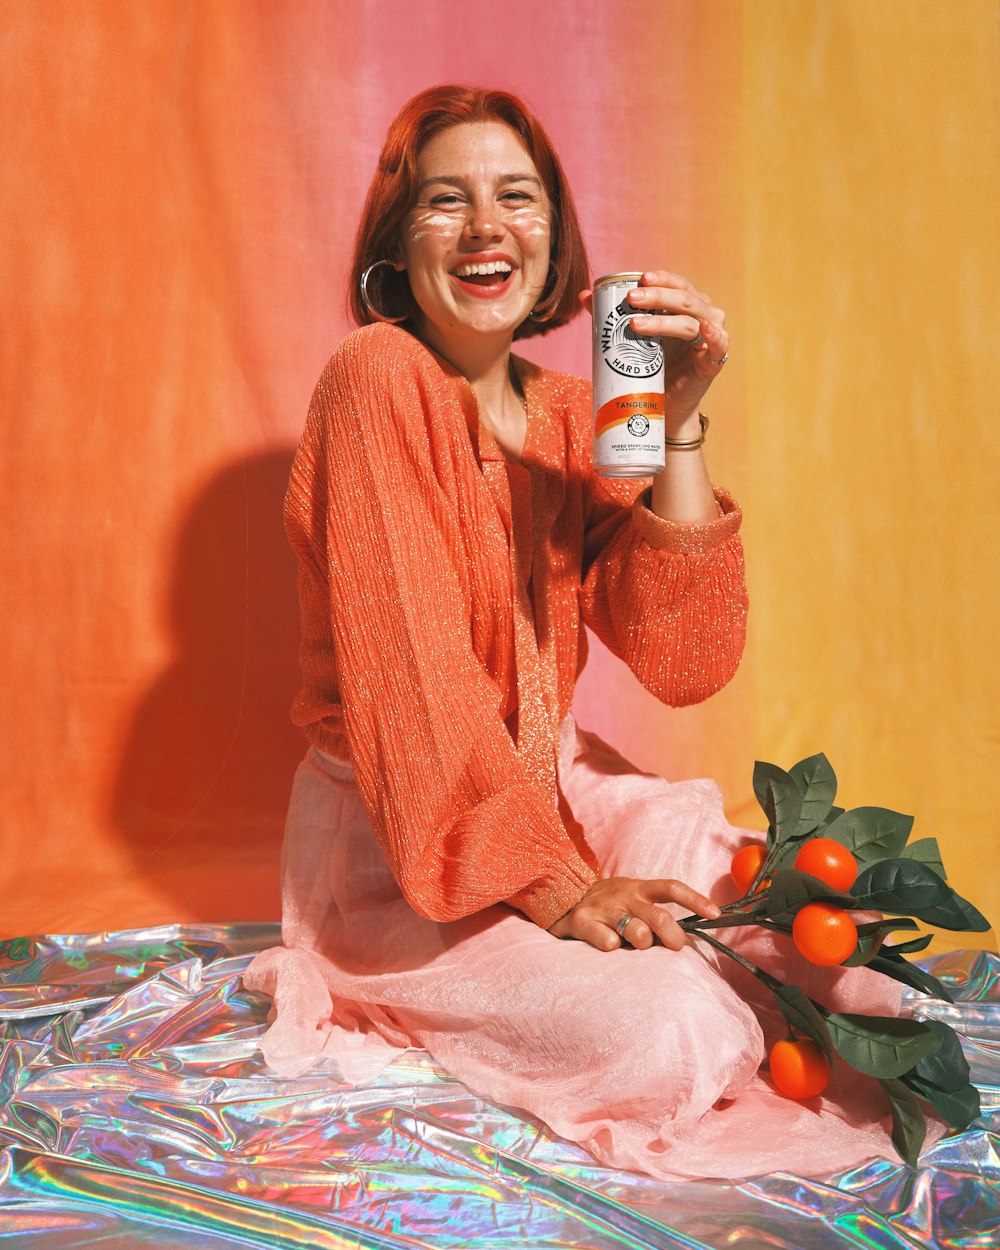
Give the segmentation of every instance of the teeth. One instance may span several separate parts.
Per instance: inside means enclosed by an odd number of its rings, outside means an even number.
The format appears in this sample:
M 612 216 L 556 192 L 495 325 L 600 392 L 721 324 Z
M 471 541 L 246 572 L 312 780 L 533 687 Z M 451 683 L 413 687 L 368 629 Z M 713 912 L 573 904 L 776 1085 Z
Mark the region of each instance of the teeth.
M 488 275 L 498 273 L 508 273 L 512 272 L 512 266 L 503 260 L 484 264 L 472 264 L 459 266 L 454 270 L 455 276 L 465 277 L 477 275 Z

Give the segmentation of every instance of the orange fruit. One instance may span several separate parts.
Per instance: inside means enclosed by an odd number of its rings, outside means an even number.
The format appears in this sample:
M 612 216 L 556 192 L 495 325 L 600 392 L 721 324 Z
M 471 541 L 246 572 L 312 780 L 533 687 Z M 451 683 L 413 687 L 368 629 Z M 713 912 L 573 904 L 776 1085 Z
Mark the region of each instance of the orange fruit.
M 822 966 L 833 966 L 841 964 L 856 948 L 858 935 L 856 925 L 848 912 L 834 904 L 822 902 L 811 902 L 802 907 L 796 915 L 792 925 L 793 942 L 801 954 L 812 963 Z
M 825 1089 L 831 1077 L 831 1066 L 819 1045 L 809 1037 L 779 1040 L 770 1051 L 769 1064 L 771 1077 L 779 1092 L 789 1098 L 804 1099 L 814 1097 Z
M 747 892 L 765 859 L 767 854 L 766 846 L 762 843 L 752 843 L 744 846 L 735 853 L 731 862 L 730 876 L 742 895 Z
M 805 842 L 799 851 L 794 862 L 794 868 L 816 877 L 832 888 L 847 892 L 858 878 L 858 865 L 853 855 L 846 847 L 830 838 L 820 836 Z

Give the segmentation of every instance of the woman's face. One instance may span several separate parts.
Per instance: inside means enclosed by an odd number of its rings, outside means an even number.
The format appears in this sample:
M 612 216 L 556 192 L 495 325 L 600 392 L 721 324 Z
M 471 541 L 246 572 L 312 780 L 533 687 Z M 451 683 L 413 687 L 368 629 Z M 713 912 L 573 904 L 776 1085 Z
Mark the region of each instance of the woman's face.
M 402 255 L 414 297 L 422 313 L 417 328 L 431 346 L 447 350 L 449 345 L 479 334 L 508 340 L 538 302 L 548 274 L 551 213 L 550 201 L 532 159 L 514 130 L 501 122 L 461 123 L 435 135 L 422 149 L 417 160 L 418 199 L 402 224 Z

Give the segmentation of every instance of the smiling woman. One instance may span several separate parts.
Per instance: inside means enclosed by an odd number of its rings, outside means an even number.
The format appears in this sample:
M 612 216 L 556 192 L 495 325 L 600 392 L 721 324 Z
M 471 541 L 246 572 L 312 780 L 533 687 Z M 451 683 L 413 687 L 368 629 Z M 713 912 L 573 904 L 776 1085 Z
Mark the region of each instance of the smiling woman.
M 418 337 L 457 366 L 467 377 L 480 379 L 483 362 L 497 354 L 507 355 L 515 333 L 540 302 L 550 267 L 551 203 L 536 169 L 518 136 L 509 126 L 494 121 L 456 125 L 430 138 L 417 157 L 418 190 L 415 204 L 404 221 L 400 242 L 402 264 L 417 310 L 413 319 Z M 482 387 L 482 415 L 495 439 L 519 460 L 528 423 L 515 373 L 508 369 L 507 385 Z
M 534 165 L 515 133 L 507 125 L 483 122 L 450 127 L 429 141 L 418 156 L 419 185 L 416 204 L 405 221 L 402 242 L 403 259 L 412 294 L 419 308 L 418 331 L 427 342 L 457 334 L 512 336 L 540 299 L 549 269 L 551 205 Z M 468 171 L 462 175 L 447 172 L 453 169 Z
M 745 835 L 728 825 L 712 782 L 669 783 L 639 771 L 573 722 L 570 709 L 590 627 L 656 697 L 675 706 L 707 698 L 733 676 L 743 648 L 746 608 L 738 505 L 707 477 L 699 406 L 729 350 L 723 310 L 681 274 L 650 268 L 630 295 L 630 327 L 657 341 L 664 354 L 667 467 L 652 481 L 601 478 L 594 472 L 590 385 L 513 356 L 513 341 L 560 326 L 590 306 L 586 257 L 568 186 L 545 132 L 520 101 L 504 93 L 440 86 L 409 101 L 390 128 L 355 241 L 353 308 L 361 327 L 337 348 L 317 387 L 288 488 L 285 524 L 300 562 L 303 685 L 292 713 L 311 743 L 291 798 L 283 860 L 283 946 L 258 955 L 245 980 L 276 1003 L 263 1052 L 278 1071 L 305 1071 L 342 1028 L 376 1032 L 392 1045 L 418 1044 L 482 1095 L 531 1112 L 608 1163 L 665 1177 L 741 1175 L 781 1168 L 820 1173 L 885 1152 L 889 1142 L 877 1096 L 844 1074 L 837 1105 L 802 1107 L 776 1097 L 757 1075 L 775 1019 L 684 939 L 676 908 L 717 919 L 716 891 Z M 783 952 L 782 971 L 833 1008 L 897 1013 L 900 997 L 866 969 L 831 974 Z M 739 943 L 765 965 L 775 952 L 765 930 Z
M 378 318 L 363 304 L 360 277 L 369 266 L 391 259 L 401 271 L 405 242 L 416 243 L 425 232 L 454 232 L 460 216 L 467 214 L 470 197 L 484 188 L 471 185 L 491 154 L 477 149 L 471 164 L 464 163 L 469 151 L 451 151 L 460 138 L 445 138 L 451 130 L 459 135 L 480 127 L 490 134 L 511 163 L 490 171 L 495 181 L 488 189 L 488 206 L 494 206 L 497 191 L 510 192 L 495 213 L 505 220 L 511 212 L 520 212 L 524 232 L 532 228 L 523 218 L 535 218 L 535 229 L 546 236 L 550 250 L 543 299 L 533 318 L 516 326 L 513 337 L 519 339 L 563 325 L 578 313 L 577 293 L 588 285 L 586 254 L 569 188 L 557 156 L 539 123 L 515 98 L 502 92 L 473 91 L 448 86 L 429 90 L 404 105 L 391 125 L 365 204 L 357 238 L 352 276 L 351 309 L 360 325 Z M 388 286 L 388 315 L 414 313 L 413 290 L 405 279 Z M 524 192 L 535 202 L 533 211 L 519 199 Z M 435 140 L 441 138 L 445 146 L 434 153 Z M 460 163 L 448 166 L 446 159 L 450 154 Z M 430 179 L 437 178 L 440 184 L 434 189 Z

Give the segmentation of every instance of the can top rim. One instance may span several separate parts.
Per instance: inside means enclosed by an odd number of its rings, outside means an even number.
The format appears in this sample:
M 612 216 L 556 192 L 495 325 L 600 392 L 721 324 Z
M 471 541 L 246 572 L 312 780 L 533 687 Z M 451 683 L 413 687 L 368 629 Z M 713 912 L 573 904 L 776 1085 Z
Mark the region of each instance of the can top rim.
M 594 281 L 593 287 L 595 291 L 600 286 L 612 282 L 627 279 L 638 282 L 642 276 L 642 272 L 619 272 L 601 276 Z

